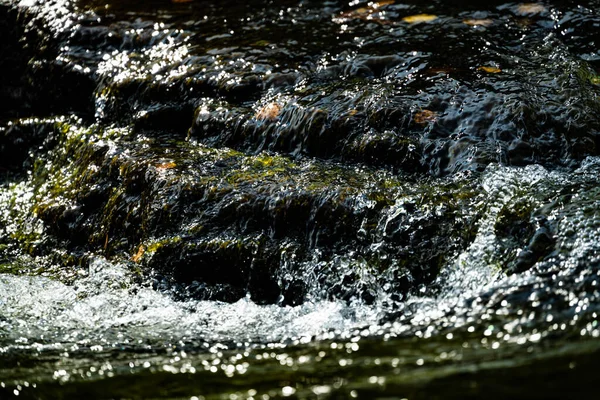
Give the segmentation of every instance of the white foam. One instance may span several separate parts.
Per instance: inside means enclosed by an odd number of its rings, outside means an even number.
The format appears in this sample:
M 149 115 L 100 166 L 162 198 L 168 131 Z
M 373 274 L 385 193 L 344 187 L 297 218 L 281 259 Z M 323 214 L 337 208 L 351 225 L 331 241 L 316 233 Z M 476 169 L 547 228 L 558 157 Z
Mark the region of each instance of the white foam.
M 0 313 L 4 319 L 0 326 L 5 345 L 15 341 L 53 345 L 60 343 L 81 343 L 110 345 L 143 343 L 153 345 L 160 345 L 179 341 L 278 342 L 315 336 L 331 331 L 346 331 L 356 327 L 375 323 L 377 319 L 375 309 L 359 305 L 349 305 L 340 301 L 321 301 L 293 307 L 282 307 L 275 305 L 260 306 L 245 298 L 231 304 L 213 301 L 195 301 L 177 302 L 167 295 L 154 290 L 147 285 L 133 284 L 127 267 L 98 258 L 91 263 L 89 275 L 76 281 L 74 285 L 68 285 L 43 277 L 0 274 Z

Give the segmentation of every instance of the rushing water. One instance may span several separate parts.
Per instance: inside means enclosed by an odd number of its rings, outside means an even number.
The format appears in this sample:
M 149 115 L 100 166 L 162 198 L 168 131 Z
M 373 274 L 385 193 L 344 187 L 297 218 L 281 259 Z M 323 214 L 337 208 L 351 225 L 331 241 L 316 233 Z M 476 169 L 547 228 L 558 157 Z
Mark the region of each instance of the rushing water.
M 319 2 L 315 1 L 104 1 L 88 0 L 22 1 L 0 0 L 0 99 L 4 105 L 0 117 L 0 398 L 412 398 L 568 398 L 593 396 L 600 349 L 600 188 L 600 89 L 597 2 L 556 1 L 525 3 L 450 1 Z

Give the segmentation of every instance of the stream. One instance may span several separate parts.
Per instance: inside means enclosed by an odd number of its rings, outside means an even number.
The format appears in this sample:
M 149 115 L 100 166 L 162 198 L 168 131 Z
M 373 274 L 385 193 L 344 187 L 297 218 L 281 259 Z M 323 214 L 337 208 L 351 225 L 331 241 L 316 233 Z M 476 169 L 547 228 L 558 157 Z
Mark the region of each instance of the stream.
M 245 2 L 193 0 L 0 0 L 0 221 L 0 398 L 38 399 L 418 399 L 555 399 L 595 397 L 600 341 L 600 2 L 552 1 L 524 3 L 490 0 L 378 1 L 250 0 Z

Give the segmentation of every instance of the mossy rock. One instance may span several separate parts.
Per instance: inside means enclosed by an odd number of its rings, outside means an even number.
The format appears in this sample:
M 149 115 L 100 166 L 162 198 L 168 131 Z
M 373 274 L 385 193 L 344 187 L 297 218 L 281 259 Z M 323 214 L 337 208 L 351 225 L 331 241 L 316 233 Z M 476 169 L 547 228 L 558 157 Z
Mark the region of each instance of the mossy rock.
M 290 304 L 301 302 L 312 294 L 306 287 L 311 272 L 323 277 L 319 290 L 332 296 L 371 298 L 387 269 L 396 269 L 403 293 L 422 283 L 432 281 L 446 262 L 468 243 L 470 237 L 456 234 L 473 221 L 461 212 L 476 192 L 450 182 L 434 188 L 430 183 L 413 183 L 383 170 L 349 167 L 333 163 L 294 159 L 266 152 L 251 156 L 227 149 L 214 149 L 189 141 L 137 136 L 130 130 L 80 129 L 59 121 L 54 128 L 53 147 L 37 155 L 30 181 L 35 196 L 29 207 L 43 224 L 43 234 L 55 238 L 35 253 L 42 256 L 53 245 L 66 250 L 65 254 L 75 258 L 94 253 L 111 257 L 136 259 L 147 273 L 157 270 L 181 287 L 197 282 L 196 289 L 206 286 L 208 292 L 225 293 L 214 288 L 225 284 L 239 294 L 248 292 L 257 302 L 283 301 Z M 348 251 L 355 252 L 360 265 L 374 265 L 372 287 L 343 290 L 331 282 L 337 280 L 331 274 L 341 274 L 347 283 L 363 278 L 342 271 L 340 264 L 351 270 L 355 260 L 340 261 Z M 291 264 L 283 262 L 281 256 L 286 252 L 293 255 Z M 283 279 L 285 269 L 297 278 Z

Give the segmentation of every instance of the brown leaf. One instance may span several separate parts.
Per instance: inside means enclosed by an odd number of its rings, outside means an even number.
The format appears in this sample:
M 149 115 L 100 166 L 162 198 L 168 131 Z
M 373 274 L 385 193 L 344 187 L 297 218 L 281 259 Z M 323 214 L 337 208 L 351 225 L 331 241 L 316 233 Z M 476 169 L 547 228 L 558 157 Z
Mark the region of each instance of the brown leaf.
M 281 110 L 281 106 L 274 102 L 268 104 L 263 107 L 256 113 L 255 118 L 259 120 L 264 120 L 273 121 L 277 119 Z
M 494 20 L 490 19 L 465 19 L 467 20 L 463 20 L 463 23 L 470 26 L 482 26 L 486 27 L 492 25 Z
M 542 4 L 536 3 L 522 3 L 524 4 L 519 4 L 517 8 L 518 13 L 523 14 L 538 14 L 542 13 L 546 11 L 546 9 Z
M 345 22 L 350 19 L 365 19 L 375 11 L 369 8 L 363 7 L 354 10 L 343 12 L 337 17 L 332 20 L 337 23 L 341 23 Z
M 438 18 L 436 15 L 426 14 L 420 14 L 416 15 L 413 15 L 402 18 L 403 21 L 412 24 L 427 22 L 430 22 Z
M 131 257 L 131 261 L 136 262 L 136 263 L 140 261 L 146 250 L 146 248 L 144 245 L 140 245 L 136 253 L 136 254 Z
M 415 114 L 413 118 L 415 123 L 422 125 L 425 125 L 431 122 L 435 122 L 437 118 L 438 114 L 434 111 L 428 110 L 425 109 L 420 111 Z
M 371 7 L 375 8 L 375 9 L 388 5 L 394 4 L 396 2 L 393 0 L 385 0 L 377 2 L 376 2 L 371 5 Z
M 456 69 L 451 67 L 429 67 L 431 68 L 427 68 L 424 72 L 429 75 L 434 75 L 442 73 L 444 74 L 448 74 L 456 71 Z
M 170 161 L 168 162 L 164 162 L 157 165 L 156 166 L 157 169 L 171 169 L 177 166 L 176 165 L 174 162 Z
M 493 73 L 493 74 L 502 72 L 502 70 L 496 67 L 490 66 L 481 66 L 476 69 L 488 73 Z

